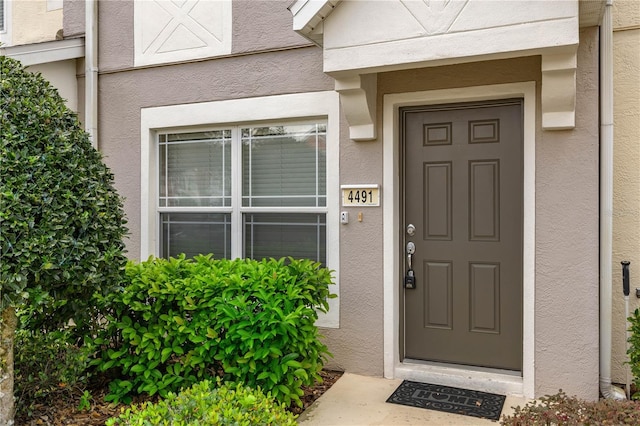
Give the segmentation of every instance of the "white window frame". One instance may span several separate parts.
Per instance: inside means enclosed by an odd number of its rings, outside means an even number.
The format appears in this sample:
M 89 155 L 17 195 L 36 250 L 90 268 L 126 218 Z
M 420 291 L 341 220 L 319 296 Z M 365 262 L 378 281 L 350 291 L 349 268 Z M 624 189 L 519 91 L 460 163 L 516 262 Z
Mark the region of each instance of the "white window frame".
M 53 11 L 63 9 L 63 0 L 47 0 L 47 11 Z
M 3 16 L 4 22 L 4 26 L 2 30 L 0 30 L 0 43 L 2 43 L 3 47 L 10 47 L 12 44 L 11 30 L 11 26 L 12 18 L 11 20 L 12 10 L 12 0 L 4 0 L 0 3 L 0 7 L 4 7 L 4 12 Z
M 339 116 L 339 95 L 333 91 L 316 92 L 251 98 L 145 108 L 141 109 L 141 236 L 140 260 L 159 255 L 158 190 L 157 132 L 196 131 L 203 128 L 252 125 L 261 121 L 282 122 L 320 118 L 327 120 L 326 150 L 327 154 L 327 195 L 326 220 L 326 252 L 327 266 L 332 270 L 336 285 L 331 286 L 331 292 L 339 295 Z M 323 327 L 339 328 L 339 298 L 329 300 L 330 310 L 326 315 L 322 313 L 316 325 Z M 232 217 L 232 233 L 242 234 L 242 217 Z M 240 197 L 240 178 L 235 175 L 232 181 L 232 193 L 234 197 Z M 241 257 L 242 247 L 232 247 L 232 257 Z M 239 144 L 233 144 L 232 149 L 240 149 Z

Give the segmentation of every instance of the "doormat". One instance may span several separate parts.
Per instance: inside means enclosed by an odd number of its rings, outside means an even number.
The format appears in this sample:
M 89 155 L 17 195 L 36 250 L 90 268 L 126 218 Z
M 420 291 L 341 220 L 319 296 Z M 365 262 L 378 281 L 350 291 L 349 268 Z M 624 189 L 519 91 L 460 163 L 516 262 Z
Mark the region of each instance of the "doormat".
M 506 396 L 500 395 L 439 385 L 414 382 L 405 380 L 393 393 L 386 402 L 421 408 L 494 420 L 499 420 Z

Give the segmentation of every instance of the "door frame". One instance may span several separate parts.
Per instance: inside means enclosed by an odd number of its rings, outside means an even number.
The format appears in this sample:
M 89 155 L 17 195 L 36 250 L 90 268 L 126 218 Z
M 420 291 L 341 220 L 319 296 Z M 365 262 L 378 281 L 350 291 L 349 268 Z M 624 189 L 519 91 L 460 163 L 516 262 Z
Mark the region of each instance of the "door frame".
M 383 206 L 383 254 L 385 259 L 383 280 L 384 304 L 384 377 L 426 381 L 434 381 L 440 384 L 533 398 L 535 386 L 534 352 L 535 260 L 535 149 L 536 127 L 536 82 L 526 82 L 415 92 L 383 95 L 383 176 L 382 195 L 385 202 Z M 521 96 L 524 100 L 523 123 L 523 251 L 522 283 L 523 287 L 523 363 L 522 376 L 472 367 L 467 368 L 443 364 L 403 362 L 400 358 L 401 326 L 401 300 L 403 293 L 398 278 L 404 263 L 400 256 L 401 195 L 400 190 L 401 168 L 399 108 L 407 106 L 430 105 L 514 98 Z

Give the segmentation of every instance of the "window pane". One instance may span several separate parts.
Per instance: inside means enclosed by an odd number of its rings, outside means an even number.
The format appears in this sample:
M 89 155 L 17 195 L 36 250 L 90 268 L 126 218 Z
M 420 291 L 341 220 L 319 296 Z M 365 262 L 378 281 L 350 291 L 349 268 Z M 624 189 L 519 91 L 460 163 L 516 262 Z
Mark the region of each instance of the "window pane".
M 243 206 L 326 206 L 326 124 L 308 124 L 247 128 L 242 128 L 243 194 Z
M 231 134 L 230 130 L 160 135 L 159 140 L 159 207 L 184 206 L 231 206 Z
M 211 253 L 217 258 L 231 258 L 231 214 L 179 213 L 161 213 L 161 234 L 160 255 L 165 258 L 174 257 L 181 253 L 185 253 L 188 258 L 200 254 L 207 254 Z
M 281 213 L 246 213 L 244 217 L 245 239 L 245 257 L 259 259 L 272 257 L 277 258 L 289 256 L 296 258 L 308 258 L 326 264 L 326 214 Z

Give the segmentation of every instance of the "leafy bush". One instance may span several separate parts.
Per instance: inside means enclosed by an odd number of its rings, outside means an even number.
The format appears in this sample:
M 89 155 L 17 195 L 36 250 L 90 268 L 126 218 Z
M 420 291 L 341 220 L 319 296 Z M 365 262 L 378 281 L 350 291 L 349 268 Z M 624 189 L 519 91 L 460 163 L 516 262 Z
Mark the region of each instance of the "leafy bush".
M 139 264 L 130 263 L 126 269 L 127 283 L 122 292 L 114 292 L 106 297 L 106 304 L 113 309 L 113 315 L 109 316 L 105 337 L 96 340 L 106 347 L 97 363 L 102 370 L 116 369 L 123 377 L 110 383 L 109 400 L 129 402 L 132 393 L 159 394 L 163 396 L 207 378 L 223 375 L 232 380 L 242 382 L 254 388 L 259 386 L 287 405 L 293 401 L 301 406 L 302 386 L 321 381 L 319 373 L 329 352 L 320 339 L 315 323 L 319 311 L 327 311 L 331 276 L 330 271 L 309 260 L 282 259 L 278 260 L 214 259 L 206 255 L 187 260 L 182 256 L 167 260 L 154 258 Z
M 632 315 L 628 319 L 630 325 L 629 330 L 631 333 L 628 340 L 629 346 L 627 353 L 629 356 L 629 361 L 630 367 L 633 377 L 633 382 L 635 389 L 640 389 L 640 309 L 635 309 Z M 640 392 L 635 392 L 632 396 L 633 399 L 640 399 Z
M 0 310 L 31 304 L 36 296 L 42 305 L 30 320 L 32 329 L 54 330 L 64 326 L 72 318 L 81 332 L 96 315 L 92 299 L 94 292 L 108 293 L 119 280 L 126 263 L 123 239 L 126 233 L 122 202 L 113 185 L 113 175 L 102 161 L 101 154 L 92 147 L 88 135 L 82 128 L 75 113 L 68 109 L 56 89 L 40 75 L 29 72 L 16 60 L 0 55 L 0 260 Z M 58 301 L 54 307 L 50 301 Z
M 91 355 L 87 347 L 79 347 L 69 342 L 74 338 L 69 330 L 44 333 L 40 331 L 33 331 L 21 329 L 16 332 L 14 366 L 16 407 L 18 416 L 29 416 L 35 405 L 41 403 L 47 405 L 55 404 L 56 400 L 62 398 L 74 398 L 82 395 L 89 379 L 88 369 Z
M 240 384 L 220 383 L 215 387 L 212 382 L 205 380 L 177 394 L 168 393 L 166 399 L 162 400 L 155 404 L 148 402 L 139 407 L 128 408 L 119 417 L 110 419 L 106 422 L 107 426 L 125 425 L 129 426 L 156 425 L 186 426 L 193 425 L 203 426 L 214 425 L 296 425 L 295 416 L 287 411 L 284 405 L 277 405 L 269 395 L 265 395 L 259 390 L 253 390 Z
M 640 424 L 640 406 L 637 402 L 623 400 L 623 401 L 603 399 L 595 402 L 588 402 L 573 397 L 569 397 L 561 390 L 557 394 L 540 398 L 529 403 L 522 407 L 516 407 L 512 415 L 502 417 L 500 423 L 504 425 L 516 426 L 529 425 L 620 425 L 627 424 L 636 425 Z

